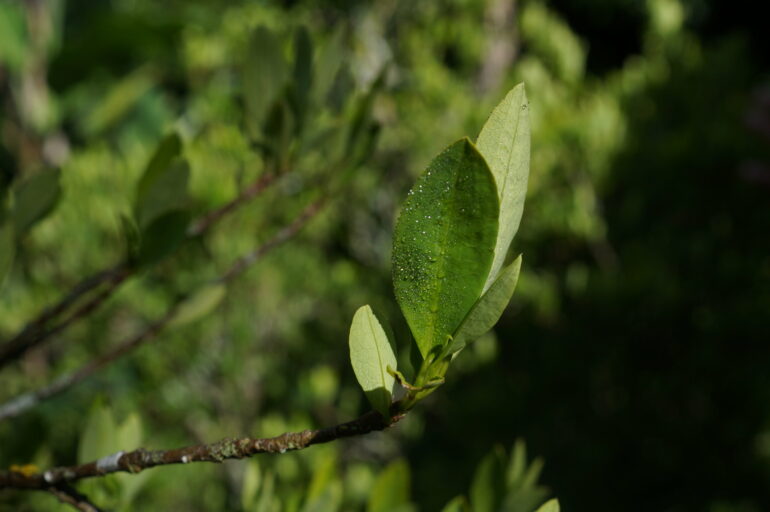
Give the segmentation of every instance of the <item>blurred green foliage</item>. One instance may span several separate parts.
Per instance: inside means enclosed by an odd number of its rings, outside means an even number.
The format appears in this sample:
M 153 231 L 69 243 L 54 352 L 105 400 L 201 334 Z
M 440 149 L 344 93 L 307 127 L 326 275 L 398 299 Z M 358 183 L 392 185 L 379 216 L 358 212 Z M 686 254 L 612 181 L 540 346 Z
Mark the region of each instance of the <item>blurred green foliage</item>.
M 350 419 L 367 407 L 349 366 L 346 335 L 354 310 L 370 302 L 406 341 L 390 282 L 391 235 L 398 206 L 416 177 L 443 147 L 467 133 L 477 133 L 495 103 L 517 82 L 526 82 L 532 126 L 532 167 L 524 216 L 512 253 L 525 253 L 517 295 L 497 328 L 461 353 L 442 388 L 391 431 L 298 452 L 221 465 L 173 466 L 82 485 L 103 506 L 127 509 L 234 510 L 439 510 L 456 496 L 453 511 L 480 500 L 501 503 L 506 479 L 486 466 L 506 466 L 497 442 L 509 446 L 519 435 L 547 461 L 541 477 L 567 510 L 663 510 L 756 511 L 770 509 L 770 323 L 766 320 L 770 302 L 770 105 L 767 73 L 752 24 L 717 27 L 728 2 L 652 0 L 646 2 L 556 1 L 441 0 L 433 2 L 251 2 L 115 0 L 109 2 L 0 0 L 0 339 L 7 339 L 84 277 L 125 258 L 146 226 L 134 222 L 142 177 L 162 137 L 177 132 L 189 174 L 178 209 L 192 218 L 223 205 L 264 172 L 280 171 L 278 183 L 202 236 L 187 239 L 162 259 L 153 258 L 95 313 L 0 372 L 0 403 L 50 382 L 143 328 L 182 296 L 199 297 L 175 326 L 90 380 L 23 415 L 0 423 L 0 464 L 64 465 L 137 445 L 162 449 L 234 435 L 266 436 Z M 238 257 L 264 242 L 321 193 L 332 194 L 330 204 L 297 236 L 220 290 L 206 287 Z M 0 510 L 57 509 L 50 495 L 3 492 Z M 549 494 L 533 483 L 531 509 Z M 619 4 L 630 7 L 617 26 L 611 29 Z M 376 495 L 399 502 L 374 504 Z

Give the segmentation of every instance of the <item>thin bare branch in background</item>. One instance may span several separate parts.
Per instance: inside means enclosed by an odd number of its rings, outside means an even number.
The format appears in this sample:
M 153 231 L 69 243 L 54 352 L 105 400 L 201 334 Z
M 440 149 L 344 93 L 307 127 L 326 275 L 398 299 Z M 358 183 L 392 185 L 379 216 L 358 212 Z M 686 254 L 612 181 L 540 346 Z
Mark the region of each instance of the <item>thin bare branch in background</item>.
M 57 378 L 49 385 L 34 391 L 21 394 L 0 406 L 0 421 L 18 416 L 36 406 L 45 400 L 61 393 L 91 376 L 119 359 L 139 346 L 155 337 L 173 318 L 179 306 L 186 297 L 180 297 L 161 318 L 147 326 L 140 332 L 115 346 L 112 350 L 90 361 L 77 370 Z M 324 198 L 310 204 L 288 225 L 279 231 L 271 238 L 252 251 L 238 258 L 215 282 L 226 283 L 238 276 L 269 252 L 295 236 L 309 220 L 320 212 L 325 203 Z
M 88 497 L 78 491 L 65 483 L 61 483 L 47 488 L 45 489 L 52 494 L 63 503 L 71 506 L 82 512 L 100 512 L 103 510 L 91 502 Z
M 28 351 L 52 336 L 66 329 L 69 325 L 91 313 L 110 297 L 123 282 L 135 273 L 136 269 L 124 261 L 106 269 L 97 272 L 83 280 L 74 287 L 57 303 L 47 308 L 7 341 L 0 345 L 0 368 L 21 357 Z M 203 215 L 192 223 L 187 234 L 188 238 L 193 238 L 203 234 L 225 216 L 257 197 L 275 181 L 276 175 L 267 173 L 263 175 L 239 193 L 237 197 L 222 206 Z M 82 300 L 86 300 L 76 311 L 57 323 L 53 323 Z M 93 291 L 99 289 L 103 284 L 103 289 L 87 300 L 84 299 Z

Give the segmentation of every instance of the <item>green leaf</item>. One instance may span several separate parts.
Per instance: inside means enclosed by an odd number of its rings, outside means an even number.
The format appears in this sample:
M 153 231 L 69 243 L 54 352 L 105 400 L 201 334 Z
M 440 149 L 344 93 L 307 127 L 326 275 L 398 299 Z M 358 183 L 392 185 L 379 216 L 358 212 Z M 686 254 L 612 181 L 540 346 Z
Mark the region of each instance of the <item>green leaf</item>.
M 117 429 L 116 438 L 116 444 L 126 450 L 138 448 L 142 442 L 142 425 L 141 420 L 138 414 L 134 412 L 129 415 L 120 425 Z
M 241 494 L 241 504 L 243 510 L 251 510 L 254 506 L 255 501 L 261 482 L 261 473 L 259 464 L 257 460 L 252 459 L 246 462 L 246 468 L 244 472 Z
M 367 505 L 367 512 L 391 512 L 409 504 L 410 494 L 410 472 L 409 467 L 405 460 L 399 459 L 390 464 L 379 474 L 374 483 L 371 492 Z
M 527 455 L 526 444 L 523 439 L 517 439 L 514 444 L 507 472 L 507 485 L 510 487 L 519 487 L 524 476 L 527 466 Z
M 127 117 L 138 105 L 141 100 L 156 84 L 155 72 L 149 67 L 140 67 L 119 81 L 104 94 L 92 110 L 87 115 L 80 119 L 80 126 L 86 136 L 93 136 L 111 128 Z
M 145 196 L 150 188 L 160 175 L 166 171 L 174 160 L 181 154 L 182 142 L 180 137 L 176 132 L 172 132 L 164 137 L 159 143 L 144 172 L 137 185 L 137 198 L 141 198 Z
M 2 225 L 0 225 L 0 289 L 2 286 L 6 276 L 9 272 L 13 263 L 15 252 L 15 238 L 13 226 L 12 222 L 6 222 Z
M 186 230 L 191 217 L 187 211 L 176 210 L 164 214 L 152 221 L 141 233 L 141 243 L 138 256 L 138 263 L 143 266 L 155 263 L 174 251 L 184 240 L 186 236 Z
M 337 28 L 333 33 L 320 50 L 316 59 L 313 93 L 317 103 L 321 104 L 323 99 L 327 97 L 342 63 L 343 45 L 343 32 L 341 28 Z
M 275 504 L 277 498 L 274 496 L 275 480 L 273 472 L 267 471 L 261 487 L 258 500 L 255 509 L 254 507 L 255 512 L 272 512 L 278 509 Z
M 560 506 L 558 500 L 554 498 L 548 501 L 538 508 L 536 512 L 560 512 Z
M 528 102 L 523 84 L 519 84 L 510 91 L 505 98 L 493 111 L 480 133 L 477 142 L 478 149 L 486 160 L 495 178 L 500 204 L 499 225 L 492 266 L 484 286 L 485 291 L 492 285 L 502 267 L 512 240 L 518 230 L 522 215 L 528 182 L 530 154 L 530 132 Z
M 142 442 L 142 426 L 140 416 L 135 413 L 131 413 L 127 419 L 117 428 L 116 439 L 116 450 L 120 449 L 127 451 L 135 449 L 140 447 Z M 121 498 L 122 509 L 129 509 L 132 501 L 136 495 L 146 483 L 147 479 L 153 474 L 149 472 L 144 472 L 138 475 L 121 474 L 112 476 L 120 483 L 121 491 Z
M 169 326 L 177 327 L 183 325 L 193 322 L 203 317 L 212 311 L 219 305 L 226 294 L 226 285 L 219 283 L 215 283 L 203 286 L 188 297 L 177 307 L 177 311 L 169 322 Z
M 502 271 L 492 285 L 474 305 L 454 335 L 451 343 L 443 355 L 444 357 L 454 354 L 490 330 L 498 321 L 508 304 L 515 290 L 519 275 L 522 260 L 521 255 Z
M 441 512 L 466 512 L 471 511 L 467 502 L 464 496 L 457 496 L 445 505 Z
M 136 206 L 136 215 L 139 227 L 143 230 L 160 217 L 171 211 L 184 209 L 188 203 L 187 187 L 190 171 L 186 161 L 177 158 L 171 166 L 157 176 L 142 194 L 138 195 Z
M 78 463 L 85 463 L 90 462 L 112 453 L 118 450 L 116 443 L 116 425 L 111 412 L 107 406 L 103 405 L 100 401 L 96 401 L 92 406 L 87 420 L 86 425 L 81 434 L 78 449 Z
M 243 91 L 246 109 L 246 124 L 252 137 L 259 137 L 263 121 L 268 110 L 276 99 L 280 91 L 284 88 L 287 76 L 286 64 L 283 57 L 280 43 L 266 27 L 258 26 L 251 35 L 248 47 L 247 60 L 244 66 L 243 77 Z
M 411 190 L 405 202 L 395 228 L 393 252 L 393 277 L 396 298 L 407 321 L 424 359 L 434 347 L 443 347 L 451 334 L 455 332 L 480 295 L 491 265 L 496 238 L 499 209 L 494 179 L 484 159 L 468 139 L 463 139 L 450 146 L 433 160 Z
M 373 407 L 382 414 L 385 418 L 389 418 L 389 412 L 395 380 L 387 371 L 388 366 L 395 370 L 397 366 L 396 356 L 384 330 L 374 314 L 370 306 L 366 305 L 358 309 L 355 314 L 351 326 L 349 340 L 351 363 L 357 379 Z
M 293 81 L 291 86 L 295 116 L 297 123 L 297 129 L 299 130 L 305 117 L 308 106 L 308 100 L 312 84 L 313 76 L 313 70 L 312 66 L 313 56 L 313 49 L 312 42 L 306 28 L 303 26 L 298 28 L 295 35 L 294 46 L 295 57 L 293 73 Z
M 31 176 L 16 187 L 14 194 L 15 200 L 13 216 L 16 234 L 20 236 L 30 229 L 35 223 L 42 219 L 53 210 L 61 194 L 60 179 L 60 170 L 44 170 Z
M 505 453 L 501 446 L 496 446 L 482 461 L 479 465 L 476 472 L 471 486 L 470 493 L 471 508 L 475 512 L 495 512 L 498 508 L 502 500 L 505 487 L 503 478 Z

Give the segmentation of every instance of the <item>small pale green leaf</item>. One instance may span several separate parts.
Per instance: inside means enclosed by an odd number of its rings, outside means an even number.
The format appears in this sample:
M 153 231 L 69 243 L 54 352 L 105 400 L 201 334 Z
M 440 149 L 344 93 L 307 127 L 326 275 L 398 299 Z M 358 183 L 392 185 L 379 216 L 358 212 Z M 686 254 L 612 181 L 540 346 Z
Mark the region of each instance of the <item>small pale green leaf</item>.
M 6 222 L 0 226 L 0 287 L 2 287 L 6 276 L 12 267 L 15 253 L 15 239 L 13 225 L 11 222 Z
M 177 327 L 183 325 L 193 322 L 203 317 L 212 311 L 219 305 L 226 294 L 226 285 L 219 283 L 205 285 L 184 300 L 178 307 L 173 317 L 169 322 L 169 326 Z
M 255 29 L 250 38 L 243 74 L 243 91 L 246 109 L 246 123 L 252 137 L 259 137 L 261 133 L 261 127 L 268 110 L 284 87 L 288 74 L 282 52 L 281 44 L 265 26 L 260 26 Z
M 474 476 L 470 491 L 470 500 L 473 512 L 493 512 L 497 511 L 499 506 L 502 501 L 505 488 L 503 475 L 505 454 L 503 447 L 497 446 L 486 456 L 479 465 Z
M 499 229 L 495 246 L 493 263 L 484 287 L 485 291 L 492 285 L 504 263 L 508 250 L 520 224 L 525 200 L 529 173 L 530 145 L 529 109 L 524 84 L 519 84 L 508 93 L 505 98 L 493 111 L 480 133 L 477 141 L 478 149 L 486 160 L 495 178 L 500 203 L 499 218 Z
M 176 132 L 172 132 L 164 137 L 159 143 L 137 185 L 137 198 L 141 198 L 146 195 L 149 189 L 159 176 L 167 170 L 175 159 L 180 156 L 182 145 L 181 139 Z
M 548 501 L 538 508 L 536 512 L 560 512 L 560 506 L 558 500 L 554 498 Z
M 389 464 L 379 475 L 374 482 L 367 505 L 367 512 L 391 512 L 405 506 L 408 506 L 410 498 L 410 472 L 409 467 L 406 461 L 401 458 Z
M 137 196 L 136 209 L 136 216 L 139 227 L 143 230 L 149 226 L 152 222 L 168 212 L 185 208 L 188 202 L 187 188 L 190 172 L 188 163 L 181 159 L 177 159 L 166 169 L 158 174 L 152 182 Z
M 508 304 L 515 290 L 519 275 L 522 260 L 521 255 L 502 271 L 492 285 L 474 305 L 454 335 L 451 343 L 445 352 L 445 356 L 454 354 L 490 330 L 498 321 Z
M 97 400 L 91 408 L 85 427 L 81 434 L 78 449 L 78 462 L 82 464 L 93 461 L 102 457 L 110 454 L 118 450 L 116 436 L 116 426 L 115 421 L 109 408 L 98 401 Z
M 53 210 L 61 194 L 60 179 L 60 170 L 44 170 L 31 176 L 16 187 L 14 193 L 14 206 L 13 217 L 16 235 L 20 236 L 30 229 L 35 223 L 42 219 Z
M 373 407 L 385 417 L 389 418 L 389 412 L 395 380 L 387 371 L 388 366 L 395 370 L 397 366 L 396 356 L 384 330 L 374 314 L 370 306 L 366 305 L 358 309 L 355 314 L 351 326 L 349 340 L 351 363 L 357 379 Z
M 393 252 L 393 278 L 396 297 L 423 357 L 427 357 L 433 347 L 444 347 L 450 335 L 455 332 L 481 293 L 492 262 L 497 231 L 499 207 L 494 179 L 483 157 L 468 139 L 463 139 L 450 146 L 433 160 L 411 190 L 405 202 L 395 228 Z

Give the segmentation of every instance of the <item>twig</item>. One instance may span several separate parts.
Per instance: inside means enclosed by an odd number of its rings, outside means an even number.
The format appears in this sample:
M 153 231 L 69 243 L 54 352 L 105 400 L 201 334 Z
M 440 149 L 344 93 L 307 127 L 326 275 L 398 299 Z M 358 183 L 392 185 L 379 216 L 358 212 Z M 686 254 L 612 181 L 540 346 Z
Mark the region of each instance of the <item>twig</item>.
M 212 462 L 219 463 L 231 459 L 240 459 L 263 453 L 271 453 L 276 454 L 303 449 L 316 444 L 326 443 L 343 438 L 363 435 L 375 431 L 381 431 L 403 418 L 403 413 L 397 414 L 387 420 L 374 410 L 354 420 L 334 426 L 320 429 L 286 433 L 273 438 L 243 438 L 237 439 L 227 438 L 212 444 L 195 445 L 177 449 L 153 451 L 139 449 L 129 452 L 118 452 L 85 464 L 53 468 L 41 473 L 26 475 L 20 472 L 0 472 L 0 489 L 8 488 L 25 489 L 45 489 L 63 483 L 69 483 L 86 478 L 103 476 L 107 474 L 119 472 L 137 473 L 156 466 L 197 462 Z M 398 410 L 398 402 L 391 410 Z
M 59 394 L 87 378 L 159 333 L 172 317 L 176 310 L 177 303 L 161 319 L 146 327 L 143 331 L 121 343 L 112 350 L 89 362 L 77 370 L 58 378 L 48 385 L 35 391 L 22 394 L 0 406 L 0 421 L 17 416 L 36 406 L 45 400 Z
M 75 371 L 60 377 L 47 386 L 34 391 L 22 394 L 0 406 L 0 421 L 17 416 L 36 406 L 43 401 L 59 394 L 89 377 L 112 363 L 142 344 L 156 336 L 173 318 L 184 297 L 181 297 L 163 316 L 132 337 L 120 343 L 108 352 L 87 363 Z M 288 225 L 275 234 L 272 238 L 251 252 L 237 259 L 224 274 L 214 281 L 224 283 L 235 278 L 271 250 L 295 236 L 307 222 L 319 212 L 324 204 L 324 200 L 320 199 L 307 207 Z
M 100 508 L 91 502 L 88 497 L 78 491 L 65 483 L 61 483 L 57 485 L 49 487 L 46 489 L 63 503 L 70 505 L 83 512 L 103 512 Z
M 242 191 L 235 199 L 216 209 L 204 215 L 191 224 L 187 232 L 188 237 L 194 237 L 202 234 L 223 217 L 257 196 L 273 183 L 278 175 L 271 173 L 262 174 L 259 179 Z
M 58 302 L 47 308 L 22 328 L 19 332 L 4 343 L 0 344 L 0 368 L 19 358 L 25 353 L 51 336 L 63 330 L 74 322 L 94 311 L 118 288 L 121 283 L 136 272 L 136 268 L 123 261 L 109 268 L 100 271 L 81 281 Z M 252 184 L 240 192 L 238 196 L 224 205 L 202 216 L 192 223 L 187 233 L 189 239 L 203 234 L 225 216 L 256 197 L 275 181 L 277 175 L 270 173 L 262 175 Z M 54 326 L 49 328 L 50 323 L 65 313 L 89 293 L 107 282 L 106 288 L 89 300 L 74 313 Z
M 239 275 L 268 252 L 296 235 L 306 222 L 317 214 L 325 204 L 325 197 L 307 206 L 293 222 L 282 229 L 269 240 L 265 243 L 251 252 L 238 258 L 231 266 L 218 280 L 220 282 L 227 282 Z
M 109 269 L 102 271 L 83 281 L 58 303 L 45 311 L 38 317 L 27 325 L 15 336 L 0 347 L 0 367 L 21 356 L 28 350 L 36 346 L 48 337 L 62 331 L 72 323 L 87 315 L 99 306 L 132 272 L 128 265 L 121 263 Z M 47 327 L 48 323 L 65 312 L 77 302 L 83 295 L 105 283 L 106 286 L 78 308 L 69 316 L 52 327 Z

